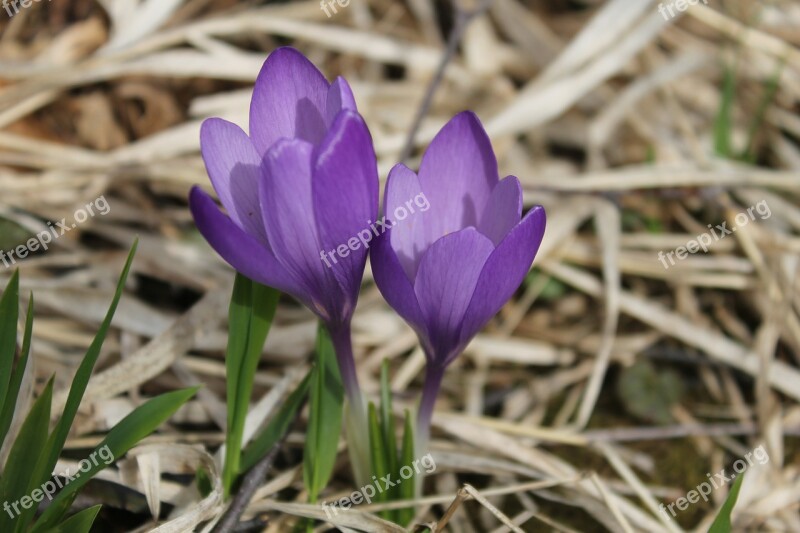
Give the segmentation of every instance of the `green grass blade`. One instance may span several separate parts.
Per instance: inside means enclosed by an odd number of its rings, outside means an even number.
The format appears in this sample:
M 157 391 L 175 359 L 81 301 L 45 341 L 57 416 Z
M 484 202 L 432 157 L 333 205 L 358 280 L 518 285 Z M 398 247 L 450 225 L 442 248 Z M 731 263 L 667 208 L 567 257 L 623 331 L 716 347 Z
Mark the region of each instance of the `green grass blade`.
M 413 426 L 414 426 L 410 411 L 406 409 L 402 447 L 400 459 L 403 465 L 412 465 L 415 459 Z M 420 482 L 419 477 L 415 474 L 411 478 L 406 480 L 398 487 L 400 490 L 400 499 L 405 500 L 410 500 L 415 498 L 416 494 L 416 484 Z M 403 526 L 407 526 L 414 517 L 414 508 L 406 508 L 398 510 L 397 517 L 397 523 Z
M 17 325 L 19 317 L 19 271 L 15 270 L 0 299 L 0 401 L 6 400 L 10 378 L 16 352 L 17 342 Z
M 50 478 L 67 438 L 100 352 L 123 292 L 124 288 L 138 244 L 137 239 L 132 246 L 117 284 L 115 294 L 105 317 L 99 329 L 76 372 L 69 391 L 62 415 L 56 424 L 45 445 L 45 449 L 39 460 L 28 472 L 28 492 L 40 486 Z M 36 509 L 28 509 L 17 520 L 17 527 L 27 526 L 33 518 Z
M 341 432 L 344 397 L 344 390 L 333 345 L 329 333 L 321 324 L 318 329 L 316 349 L 316 364 L 312 372 L 309 396 L 310 407 L 309 416 L 309 423 L 304 453 L 303 478 L 311 503 L 315 503 L 321 490 L 325 487 L 333 471 L 337 453 L 337 445 Z
M 154 431 L 169 418 L 197 392 L 197 386 L 163 394 L 149 400 L 129 414 L 109 431 L 105 438 L 95 449 L 95 453 L 107 446 L 114 460 L 120 459 L 126 452 Z M 65 514 L 78 491 L 97 473 L 108 466 L 104 461 L 95 461 L 87 472 L 83 472 L 63 488 L 35 524 L 33 531 L 46 531 Z
M 785 57 L 779 64 L 775 72 L 767 82 L 764 93 L 760 101 L 756 112 L 749 128 L 746 147 L 742 154 L 741 159 L 750 164 L 755 164 L 757 156 L 755 152 L 755 143 L 757 135 L 764 121 L 765 116 L 770 104 L 773 100 L 776 93 L 779 87 L 779 83 L 785 64 Z
M 254 466 L 261 458 L 265 456 L 289 429 L 308 393 L 312 375 L 310 371 L 300 384 L 291 394 L 267 425 L 247 447 L 242 455 L 241 464 L 241 471 L 245 472 Z
M 382 364 L 380 380 L 381 386 L 381 425 L 383 432 L 383 437 L 389 472 L 397 473 L 400 465 L 398 463 L 398 450 L 395 429 L 395 421 L 392 406 L 392 399 L 391 388 L 389 382 L 389 362 L 385 359 Z
M 5 399 L 0 410 L 0 447 L 2 447 L 13 420 L 19 392 L 28 362 L 31 345 L 34 301 L 32 295 L 30 296 L 28 310 L 25 327 L 22 350 L 19 360 L 11 376 Z
M 369 438 L 371 457 L 372 461 L 373 475 L 380 479 L 392 474 L 389 468 L 383 432 L 378 419 L 377 411 L 374 404 L 370 401 L 368 411 Z M 390 500 L 390 496 L 389 491 L 379 491 L 375 498 L 376 502 L 385 502 Z M 389 521 L 393 519 L 394 511 L 382 511 L 378 514 Z
M 730 533 L 732 530 L 731 515 L 737 499 L 744 475 L 742 474 L 737 477 L 719 513 L 709 529 L 709 533 Z
M 29 499 L 30 466 L 38 463 L 45 450 L 42 445 L 47 441 L 52 397 L 53 379 L 52 377 L 28 413 L 17 437 L 11 449 L 4 468 L 2 482 L 0 482 L 0 501 L 7 502 L 12 505 L 24 497 Z M 0 513 L 0 531 L 6 532 L 17 531 L 25 525 L 23 521 L 24 514 L 35 512 L 35 503 L 31 500 L 27 504 L 28 510 L 20 503 L 19 509 L 20 515 L 12 519 L 8 512 Z
M 266 338 L 276 311 L 280 295 L 278 291 L 252 281 L 237 273 L 229 310 L 229 333 L 226 360 L 228 416 L 226 438 L 226 451 L 223 469 L 223 483 L 225 498 L 229 495 L 231 487 L 240 471 L 241 448 L 246 416 L 249 408 L 254 378 Z
M 96 505 L 89 508 L 82 510 L 70 517 L 54 528 L 52 529 L 52 533 L 89 533 L 96 518 L 102 506 Z
M 733 68 L 726 65 L 724 68 L 723 83 L 720 106 L 714 124 L 714 147 L 717 154 L 725 158 L 730 158 L 732 153 L 732 148 L 731 144 L 733 123 L 732 122 L 732 114 L 734 105 L 736 82 L 735 72 Z

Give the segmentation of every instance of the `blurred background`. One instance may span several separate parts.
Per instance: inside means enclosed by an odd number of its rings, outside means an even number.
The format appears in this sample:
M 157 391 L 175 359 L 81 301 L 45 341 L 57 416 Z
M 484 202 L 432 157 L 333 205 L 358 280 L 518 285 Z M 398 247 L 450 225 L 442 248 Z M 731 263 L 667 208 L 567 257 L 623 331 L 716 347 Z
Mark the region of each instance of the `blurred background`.
M 295 45 L 329 77 L 346 76 L 374 138 L 382 179 L 406 149 L 412 168 L 441 125 L 461 110 L 475 110 L 491 136 L 502 174 L 519 176 L 527 205 L 544 204 L 548 214 L 548 230 L 534 267 L 517 294 L 447 373 L 434 421 L 432 446 L 438 469 L 428 479 L 417 523 L 438 521 L 465 482 L 483 496 L 463 504 L 444 527 L 451 532 L 520 531 L 705 531 L 728 494 L 729 483 L 673 514 L 663 508 L 755 450 L 763 460 L 750 461 L 734 515 L 734 530 L 800 531 L 800 280 L 800 3 L 794 0 L 440 0 L 235 1 L 231 0 L 8 0 L 0 11 L 0 270 L 0 285 L 19 267 L 24 292 L 35 292 L 34 365 L 26 385 L 27 402 L 55 372 L 57 405 L 105 313 L 128 249 L 138 235 L 141 242 L 129 283 L 72 436 L 59 466 L 74 464 L 117 421 L 153 394 L 202 382 L 202 392 L 148 443 L 158 447 L 189 445 L 213 455 L 224 439 L 226 315 L 234 272 L 198 236 L 186 204 L 193 183 L 211 190 L 198 149 L 202 119 L 218 115 L 246 127 L 252 85 L 267 54 L 280 45 Z M 199 522 L 220 515 L 220 506 L 199 505 L 190 465 L 147 465 L 130 458 L 88 485 L 75 507 L 104 503 L 96 531 L 148 531 L 157 523 L 192 515 Z M 380 362 L 390 359 L 393 390 L 410 407 L 418 396 L 424 359 L 413 333 L 381 299 L 368 269 L 353 330 L 361 383 L 375 394 Z M 285 297 L 269 337 L 256 382 L 250 423 L 262 423 L 308 368 L 317 323 L 309 312 Z M 259 490 L 246 515 L 254 531 L 289 531 L 304 498 L 299 464 L 304 428 L 294 430 L 268 483 Z M 354 490 L 343 445 L 328 499 Z M 7 253 L 47 232 L 58 237 L 23 256 Z

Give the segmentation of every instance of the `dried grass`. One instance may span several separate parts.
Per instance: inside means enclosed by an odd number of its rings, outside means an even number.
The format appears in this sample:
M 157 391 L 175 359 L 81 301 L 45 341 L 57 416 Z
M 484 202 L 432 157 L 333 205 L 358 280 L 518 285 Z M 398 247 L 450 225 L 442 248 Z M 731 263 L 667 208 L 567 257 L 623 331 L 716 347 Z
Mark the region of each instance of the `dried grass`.
M 498 0 L 469 26 L 414 140 L 422 149 L 449 117 L 466 107 L 477 112 L 491 133 L 503 173 L 520 176 L 527 204 L 544 203 L 550 217 L 535 276 L 448 372 L 434 421 L 433 448 L 438 467 L 418 505 L 417 523 L 441 522 L 450 531 L 675 531 L 707 528 L 728 490 L 722 488 L 671 521 L 659 509 L 762 443 L 771 460 L 750 468 L 734 515 L 737 530 L 799 531 L 800 353 L 800 208 L 800 8 L 791 0 L 756 2 L 715 1 L 690 7 L 682 17 L 665 22 L 654 0 L 587 2 Z M 208 183 L 198 151 L 199 124 L 210 115 L 246 123 L 249 89 L 268 50 L 288 42 L 304 51 L 329 76 L 348 76 L 374 137 L 383 177 L 400 155 L 412 121 L 441 57 L 452 12 L 445 2 L 356 0 L 328 20 L 316 1 L 268 4 L 227 0 L 58 0 L 24 9 L 10 20 L 0 11 L 0 239 L 8 250 L 12 224 L 31 235 L 105 193 L 112 209 L 59 239 L 51 250 L 20 262 L 24 287 L 37 295 L 34 355 L 25 399 L 53 372 L 61 395 L 107 305 L 126 249 L 138 234 L 141 246 L 97 374 L 92 379 L 70 448 L 76 451 L 98 441 L 95 437 L 154 392 L 202 382 L 205 389 L 161 432 L 102 478 L 145 495 L 140 531 L 150 530 L 161 508 L 161 531 L 185 531 L 222 513 L 218 489 L 203 500 L 190 485 L 161 476 L 205 466 L 217 480 L 212 455 L 224 439 L 224 319 L 232 272 L 197 236 L 185 205 L 189 186 Z M 394 393 L 410 406 L 418 391 L 424 359 L 410 330 L 382 301 L 368 273 L 355 321 L 354 339 L 362 384 L 374 394 L 381 359 L 391 360 Z M 247 430 L 251 436 L 307 368 L 315 327 L 311 314 L 286 300 L 268 340 Z M 266 531 L 286 531 L 298 516 L 326 519 L 319 507 L 305 505 L 297 459 L 304 435 L 290 434 L 284 458 L 251 503 L 246 518 L 267 518 Z M 650 360 L 658 375 L 677 371 L 686 389 L 661 423 L 634 416 L 636 399 L 620 400 L 616 386 L 627 368 Z M 757 166 L 720 157 L 713 149 L 724 65 L 735 64 L 737 80 L 731 128 L 734 144 L 742 148 L 767 86 L 777 72 L 779 81 L 754 142 Z M 674 249 L 765 199 L 773 216 L 755 222 L 666 270 L 656 255 Z M 330 522 L 344 530 L 398 531 L 370 513 L 389 506 L 363 506 Z M 353 491 L 343 444 L 330 498 Z M 0 284 L 12 271 L 0 270 Z

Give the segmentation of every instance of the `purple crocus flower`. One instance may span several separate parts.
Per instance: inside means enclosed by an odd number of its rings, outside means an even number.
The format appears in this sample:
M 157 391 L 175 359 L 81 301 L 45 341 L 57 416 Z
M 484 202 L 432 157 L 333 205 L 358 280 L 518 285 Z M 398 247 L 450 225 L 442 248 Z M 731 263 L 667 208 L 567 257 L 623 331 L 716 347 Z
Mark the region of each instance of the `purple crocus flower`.
M 312 310 L 327 326 L 336 349 L 344 385 L 351 403 L 361 410 L 361 399 L 352 354 L 350 323 L 356 303 L 367 255 L 366 246 L 352 251 L 329 266 L 321 260 L 321 253 L 346 243 L 376 217 L 378 208 L 378 180 L 376 159 L 369 130 L 357 110 L 349 84 L 341 77 L 331 84 L 313 64 L 294 48 L 279 48 L 268 57 L 256 81 L 250 109 L 250 136 L 234 124 L 218 118 L 206 119 L 201 128 L 201 150 L 210 179 L 228 215 L 223 214 L 209 195 L 196 186 L 191 190 L 190 205 L 197 227 L 213 248 L 238 271 L 253 280 L 294 296 Z
M 545 210 L 537 205 L 522 218 L 522 189 L 517 178 L 511 175 L 499 181 L 497 162 L 488 137 L 477 117 L 472 112 L 463 112 L 452 119 L 436 136 L 423 157 L 418 175 L 400 163 L 389 174 L 385 196 L 385 213 L 388 218 L 409 199 L 423 192 L 430 203 L 430 209 L 394 225 L 376 241 L 372 249 L 372 266 L 376 283 L 385 299 L 416 331 L 427 358 L 426 379 L 419 411 L 417 437 L 419 454 L 426 447 L 433 408 L 445 368 L 460 354 L 472 338 L 501 308 L 512 296 L 528 272 L 543 237 L 545 226 Z

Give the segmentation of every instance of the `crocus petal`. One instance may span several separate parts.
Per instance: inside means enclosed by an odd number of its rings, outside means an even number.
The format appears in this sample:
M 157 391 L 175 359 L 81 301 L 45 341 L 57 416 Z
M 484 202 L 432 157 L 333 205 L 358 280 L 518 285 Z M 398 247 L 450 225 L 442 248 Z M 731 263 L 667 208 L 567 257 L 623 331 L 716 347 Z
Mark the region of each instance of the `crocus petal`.
M 425 253 L 420 263 L 414 288 L 422 313 L 427 325 L 432 349 L 431 357 L 446 358 L 452 355 L 452 351 L 457 348 L 461 326 L 485 263 L 495 249 L 490 240 L 475 229 L 470 227 L 443 237 L 434 243 Z
M 392 248 L 396 253 L 405 273 L 409 280 L 415 279 L 420 260 L 423 253 L 432 243 L 427 241 L 427 235 L 424 229 L 427 212 L 419 211 L 401 221 L 395 219 L 400 208 L 407 208 L 405 203 L 423 193 L 417 175 L 403 164 L 397 164 L 389 173 L 386 186 L 385 210 L 387 218 L 392 227 L 390 240 Z
M 425 334 L 426 330 L 423 318 L 412 283 L 405 274 L 400 261 L 390 243 L 391 234 L 398 228 L 394 228 L 377 237 L 371 248 L 370 256 L 372 269 L 375 281 L 383 297 L 392 308 L 420 334 Z
M 511 230 L 520 222 L 523 204 L 522 199 L 522 189 L 518 179 L 513 176 L 508 176 L 496 185 L 481 216 L 478 227 L 479 231 L 491 239 L 496 247 Z
M 479 218 L 484 209 L 495 186 L 499 180 L 497 162 L 488 137 L 476 115 L 470 112 L 462 112 L 449 121 L 435 137 L 423 157 L 419 173 L 420 183 L 432 207 L 431 215 L 426 221 L 426 232 L 431 242 L 447 234 L 469 226 L 477 227 Z
M 190 192 L 190 208 L 199 231 L 220 256 L 238 271 L 252 280 L 290 294 L 302 301 L 307 301 L 307 293 L 293 278 L 291 274 L 280 264 L 270 250 L 240 228 L 227 216 L 222 213 L 211 197 L 195 185 Z
M 265 246 L 267 242 L 257 195 L 253 194 L 258 186 L 261 159 L 244 131 L 238 126 L 222 119 L 212 118 L 203 122 L 200 137 L 202 154 L 208 174 L 221 202 L 234 222 Z
M 326 315 L 341 304 L 334 304 L 341 299 L 341 290 L 330 269 L 325 266 L 321 259 L 322 255 L 312 198 L 312 175 L 311 166 L 313 146 L 305 141 L 294 139 L 281 139 L 268 152 L 264 160 L 259 192 L 265 227 L 270 244 L 275 255 L 285 268 L 300 279 L 316 304 L 312 308 L 326 320 L 334 318 Z
M 370 134 L 364 121 L 357 112 L 345 110 L 339 114 L 323 143 L 316 148 L 312 157 L 315 162 L 312 185 L 313 204 L 321 246 L 328 255 L 321 262 L 334 275 L 353 304 L 357 299 L 370 242 L 375 237 L 370 226 L 376 219 L 379 199 L 377 163 Z M 346 257 L 335 251 L 342 246 L 346 248 Z
M 326 132 L 325 113 L 329 83 L 318 69 L 298 51 L 292 48 L 284 47 L 273 51 L 265 62 L 255 84 L 250 110 L 250 134 L 257 152 L 262 155 L 280 138 L 298 138 L 316 144 L 322 140 Z
M 544 207 L 537 206 L 526 214 L 522 220 L 506 237 L 488 258 L 479 278 L 461 329 L 460 341 L 463 346 L 491 319 L 514 294 L 528 272 L 538 250 L 544 234 L 546 222 Z
M 357 108 L 354 96 L 348 83 L 343 77 L 338 77 L 331 85 L 327 93 L 326 110 L 326 123 L 329 128 L 333 125 L 334 121 L 340 112 L 344 110 L 348 110 L 357 111 Z

